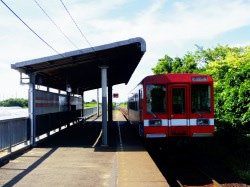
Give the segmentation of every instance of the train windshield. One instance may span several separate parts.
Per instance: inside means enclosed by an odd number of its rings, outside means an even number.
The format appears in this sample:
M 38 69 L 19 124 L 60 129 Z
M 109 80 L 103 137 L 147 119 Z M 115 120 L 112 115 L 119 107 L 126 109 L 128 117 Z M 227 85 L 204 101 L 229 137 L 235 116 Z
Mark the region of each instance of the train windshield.
M 166 113 L 166 85 L 148 85 L 146 86 L 147 104 L 147 112 L 150 113 Z
M 204 84 L 201 85 L 195 84 L 191 86 L 192 104 L 192 113 L 211 113 L 211 94 L 210 85 Z

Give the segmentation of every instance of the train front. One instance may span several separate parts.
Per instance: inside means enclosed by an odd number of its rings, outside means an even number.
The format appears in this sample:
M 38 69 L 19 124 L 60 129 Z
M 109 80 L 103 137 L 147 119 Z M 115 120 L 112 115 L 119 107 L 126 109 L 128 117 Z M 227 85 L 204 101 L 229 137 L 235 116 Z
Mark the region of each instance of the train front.
M 155 138 L 178 137 L 210 137 L 214 135 L 214 107 L 213 82 L 212 77 L 207 75 L 195 74 L 167 74 L 165 75 L 157 75 L 146 77 L 143 82 L 143 96 L 140 101 L 141 105 L 139 114 L 140 124 L 142 124 L 138 127 L 142 129 L 138 132 L 143 132 L 144 138 Z

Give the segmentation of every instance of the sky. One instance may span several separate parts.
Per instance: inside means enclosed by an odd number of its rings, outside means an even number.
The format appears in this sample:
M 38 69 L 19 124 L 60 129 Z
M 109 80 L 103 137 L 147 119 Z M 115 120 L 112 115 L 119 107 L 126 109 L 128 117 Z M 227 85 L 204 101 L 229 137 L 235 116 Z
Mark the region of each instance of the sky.
M 153 74 L 151 68 L 155 67 L 159 59 L 163 57 L 167 54 L 172 57 L 180 56 L 181 57 L 187 52 L 194 52 L 197 44 L 205 49 L 216 47 L 217 45 L 242 46 L 250 45 L 250 0 L 179 0 L 105 0 L 62 0 L 74 19 L 92 46 L 96 46 L 137 37 L 142 37 L 146 42 L 147 50 L 138 66 L 127 85 L 123 84 L 119 85 L 113 87 L 113 93 L 119 93 L 119 98 L 113 100 L 116 102 L 126 101 L 128 92 L 132 90 L 145 76 Z M 57 54 L 53 50 L 48 47 L 5 7 L 1 0 L 0 7 L 0 101 L 11 97 L 28 98 L 28 86 L 20 86 L 20 74 L 15 70 L 11 69 L 11 64 Z M 77 50 L 60 32 L 52 23 L 37 5 L 34 0 L 3 0 L 10 8 L 42 38 L 60 53 Z M 79 49 L 89 48 L 89 46 L 75 26 L 59 0 L 52 0 L 48 1 L 36 0 L 46 12 L 61 29 L 73 42 Z M 90 101 L 96 98 L 96 90 L 84 93 L 85 101 Z

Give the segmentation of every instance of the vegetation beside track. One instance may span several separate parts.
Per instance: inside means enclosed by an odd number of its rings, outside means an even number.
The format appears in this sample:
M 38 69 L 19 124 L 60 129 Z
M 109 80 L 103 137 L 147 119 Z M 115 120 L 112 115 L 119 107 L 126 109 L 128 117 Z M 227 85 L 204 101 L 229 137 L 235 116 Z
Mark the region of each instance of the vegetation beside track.
M 127 102 L 122 102 L 124 103 L 120 103 L 119 106 L 120 107 L 127 110 Z
M 218 131 L 216 134 L 211 140 L 198 143 L 198 149 L 199 149 L 205 154 L 216 160 L 220 163 L 221 163 L 234 173 L 236 177 L 240 179 L 240 181 L 250 184 L 250 135 L 240 135 L 235 133 L 233 134 L 226 134 L 223 132 Z
M 85 110 L 87 108 L 93 108 L 97 107 L 97 102 L 86 102 L 85 104 L 84 102 L 84 106 Z
M 97 102 L 88 102 L 84 103 L 84 108 L 93 108 L 97 107 Z M 111 104 L 113 105 L 113 109 L 117 108 L 116 107 L 116 103 L 114 102 Z M 103 106 L 101 105 L 103 104 L 99 103 L 99 107 Z

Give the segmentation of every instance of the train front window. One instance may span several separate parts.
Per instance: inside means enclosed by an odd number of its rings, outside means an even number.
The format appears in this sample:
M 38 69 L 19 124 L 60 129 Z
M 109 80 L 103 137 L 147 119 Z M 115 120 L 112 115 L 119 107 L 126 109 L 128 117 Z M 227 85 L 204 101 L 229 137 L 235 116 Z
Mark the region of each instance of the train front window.
M 210 85 L 204 84 L 199 85 L 195 84 L 191 86 L 192 108 L 192 113 L 211 113 L 211 89 Z
M 183 114 L 187 113 L 185 111 L 185 88 L 173 88 L 172 91 L 172 110 L 173 114 Z
M 147 104 L 147 112 L 150 113 L 166 113 L 166 86 L 164 85 L 148 85 L 146 86 Z

